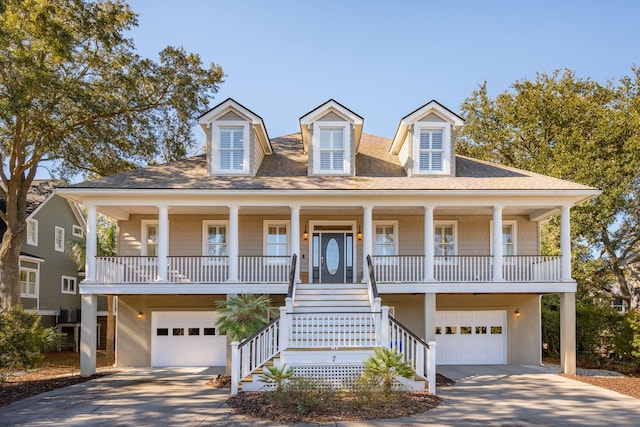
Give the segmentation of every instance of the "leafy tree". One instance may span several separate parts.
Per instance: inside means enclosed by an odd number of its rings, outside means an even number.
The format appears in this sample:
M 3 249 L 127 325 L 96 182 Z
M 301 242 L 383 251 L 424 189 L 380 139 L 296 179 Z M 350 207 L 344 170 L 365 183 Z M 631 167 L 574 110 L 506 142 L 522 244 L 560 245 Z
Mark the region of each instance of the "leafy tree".
M 99 214 L 96 228 L 97 238 L 97 256 L 117 256 L 117 228 L 116 223 Z M 111 359 L 114 355 L 115 337 L 114 295 L 107 295 L 107 319 L 106 354 L 107 359 Z M 68 242 L 68 254 L 81 269 L 86 265 L 86 240 L 82 239 L 73 239 Z
M 257 332 L 269 322 L 270 317 L 276 313 L 276 309 L 272 308 L 270 298 L 265 295 L 257 296 L 253 294 L 242 294 L 244 295 L 231 296 L 224 300 L 220 300 L 216 302 L 216 307 L 221 316 L 217 323 L 221 333 L 226 333 L 232 341 L 239 341 L 248 338 Z
M 397 377 L 412 378 L 414 375 L 414 371 L 410 363 L 402 359 L 402 354 L 398 352 L 397 348 L 392 350 L 384 347 L 377 347 L 373 355 L 365 361 L 365 367 L 363 372 L 363 376 L 375 379 L 379 381 L 385 391 L 392 391 L 392 380 Z
M 572 235 L 575 247 L 583 245 L 577 267 L 582 268 L 582 262 L 593 257 L 594 249 L 600 252 L 601 268 L 608 271 L 626 299 L 636 305 L 640 294 L 627 279 L 620 261 L 640 248 L 640 68 L 633 68 L 631 76 L 623 78 L 616 83 L 609 81 L 603 84 L 587 79 L 579 78 L 570 70 L 538 74 L 534 80 L 517 81 L 506 91 L 493 98 L 488 94 L 486 81 L 461 106 L 467 124 L 461 132 L 458 148 L 460 153 L 487 160 L 596 187 L 604 192 L 596 199 L 572 209 Z M 595 290 L 602 290 L 604 280 L 598 280 L 593 283 Z
M 21 305 L 15 305 L 8 310 L 0 313 L 0 370 L 15 369 L 29 369 L 38 365 L 42 359 L 42 355 L 38 352 L 42 349 L 51 349 L 57 344 L 59 337 L 52 328 L 45 328 L 40 323 L 40 318 L 38 314 L 24 311 Z
M 194 118 L 206 108 L 208 99 L 222 81 L 223 71 L 215 63 L 204 69 L 198 55 L 187 53 L 183 48 L 167 47 L 160 53 L 158 62 L 142 58 L 136 53 L 133 41 L 126 38 L 126 32 L 138 24 L 136 16 L 122 0 L 8 0 L 0 2 L 0 157 L 2 161 L 0 196 L 6 203 L 6 213 L 0 213 L 0 218 L 8 225 L 0 247 L 0 310 L 20 302 L 18 258 L 26 232 L 26 194 L 39 166 L 46 161 L 56 176 L 67 177 L 90 173 L 101 176 L 132 169 L 158 159 L 169 161 L 184 155 L 193 142 L 191 131 Z

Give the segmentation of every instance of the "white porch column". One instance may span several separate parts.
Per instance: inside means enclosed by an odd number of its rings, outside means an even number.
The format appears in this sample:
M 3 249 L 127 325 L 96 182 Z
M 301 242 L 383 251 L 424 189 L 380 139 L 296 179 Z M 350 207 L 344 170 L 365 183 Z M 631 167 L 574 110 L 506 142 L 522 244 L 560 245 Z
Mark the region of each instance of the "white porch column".
M 560 359 L 561 369 L 563 373 L 572 374 L 576 374 L 576 323 L 575 300 L 575 293 L 571 292 L 560 293 Z
M 561 227 L 560 231 L 561 261 L 561 277 L 562 281 L 572 281 L 571 270 L 571 246 L 570 223 L 570 206 L 561 206 Z
M 92 282 L 96 282 L 96 267 L 97 245 L 97 212 L 96 207 L 92 205 L 87 205 L 88 212 L 86 238 L 86 267 L 86 281 Z
M 158 265 L 158 275 L 157 280 L 165 283 L 168 279 L 168 263 L 169 241 L 169 230 L 168 207 L 165 205 L 158 205 L 158 245 L 157 249 Z
M 493 281 L 503 281 L 503 257 L 502 234 L 502 216 L 503 206 L 494 206 L 493 209 L 493 265 L 494 266 L 493 277 Z
M 368 279 L 368 275 L 367 256 L 373 256 L 373 238 L 372 211 L 372 206 L 363 206 L 363 262 L 362 260 L 363 268 L 363 280 L 365 283 Z
M 300 283 L 300 256 L 301 258 L 300 249 L 300 206 L 290 206 L 291 210 L 291 228 L 290 232 L 291 246 L 291 255 L 296 254 L 297 256 L 296 262 L 295 279 L 295 283 Z
M 434 258 L 435 254 L 434 231 L 434 206 L 425 206 L 424 227 L 424 252 L 425 256 L 424 263 L 424 281 L 434 281 Z
M 435 341 L 436 337 L 435 331 L 436 319 L 436 293 L 424 293 L 424 324 L 425 330 L 424 339 L 426 342 Z
M 97 337 L 97 296 L 92 294 L 81 295 L 81 328 L 80 351 L 80 362 L 81 376 L 90 376 L 96 373 L 96 359 Z
M 239 208 L 236 206 L 229 206 L 229 240 L 227 243 L 228 247 L 229 267 L 229 275 L 228 280 L 232 282 L 236 282 L 239 280 L 238 269 L 238 258 L 239 236 L 238 216 Z

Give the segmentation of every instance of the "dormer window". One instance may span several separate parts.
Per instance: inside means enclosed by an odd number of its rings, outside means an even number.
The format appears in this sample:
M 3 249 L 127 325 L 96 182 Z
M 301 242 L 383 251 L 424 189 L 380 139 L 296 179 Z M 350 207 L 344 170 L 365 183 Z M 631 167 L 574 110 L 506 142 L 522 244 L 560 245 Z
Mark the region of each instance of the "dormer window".
M 345 157 L 344 140 L 344 128 L 320 128 L 320 147 L 319 151 L 320 157 L 320 172 L 344 172 L 344 161 Z
M 241 127 L 235 127 L 231 128 L 219 128 L 220 135 L 219 138 L 220 143 L 219 150 L 219 165 L 220 171 L 242 171 L 244 163 L 244 129 Z
M 216 174 L 248 174 L 250 161 L 249 156 L 250 151 L 248 141 L 249 127 L 247 122 L 235 122 L 228 121 L 214 125 L 211 157 L 212 161 L 212 172 Z
M 448 124 L 440 122 L 430 123 L 428 122 L 416 123 L 416 154 L 415 152 L 416 165 L 414 173 L 419 174 L 450 174 L 450 149 L 451 145 L 449 128 Z

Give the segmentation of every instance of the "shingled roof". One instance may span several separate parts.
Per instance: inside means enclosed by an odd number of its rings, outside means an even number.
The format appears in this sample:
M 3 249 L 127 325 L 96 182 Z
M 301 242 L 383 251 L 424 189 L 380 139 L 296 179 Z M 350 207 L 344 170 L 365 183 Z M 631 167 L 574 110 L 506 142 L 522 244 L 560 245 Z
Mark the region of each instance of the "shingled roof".
M 418 176 L 408 177 L 397 156 L 389 154 L 391 140 L 363 133 L 356 161 L 356 176 L 308 176 L 308 156 L 304 153 L 300 132 L 271 140 L 273 154 L 265 157 L 255 177 L 243 176 L 210 176 L 207 170 L 206 156 L 203 155 L 114 175 L 100 179 L 76 184 L 70 188 L 139 189 L 277 190 L 492 190 L 590 190 L 590 187 L 563 180 L 461 156 L 456 156 L 456 176 Z

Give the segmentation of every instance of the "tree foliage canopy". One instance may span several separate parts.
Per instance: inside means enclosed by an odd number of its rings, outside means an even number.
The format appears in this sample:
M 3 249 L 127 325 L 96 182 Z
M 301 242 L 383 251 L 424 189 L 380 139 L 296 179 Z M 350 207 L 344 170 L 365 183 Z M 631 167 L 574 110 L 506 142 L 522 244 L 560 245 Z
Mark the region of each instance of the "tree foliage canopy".
M 223 70 L 215 64 L 203 67 L 199 56 L 173 46 L 162 50 L 157 61 L 143 58 L 136 53 L 134 42 L 126 37 L 126 32 L 137 25 L 137 17 L 122 0 L 5 0 L 0 3 L 0 158 L 2 162 L 0 196 L 6 201 L 7 209 L 0 217 L 7 225 L 0 252 L 2 267 L 1 293 L 3 309 L 20 301 L 17 286 L 17 261 L 25 231 L 26 193 L 42 161 L 49 161 L 55 175 L 63 177 L 89 173 L 102 176 L 134 168 L 159 158 L 168 161 L 183 157 L 193 142 L 191 129 L 198 114 L 206 109 L 208 100 L 222 82 Z
M 582 251 L 581 256 L 590 254 L 597 249 L 626 297 L 630 300 L 633 292 L 621 268 L 620 261 L 639 249 L 640 231 L 639 189 L 640 185 L 640 68 L 633 68 L 631 76 L 602 84 L 590 79 L 579 78 L 570 70 L 538 74 L 534 80 L 516 81 L 509 89 L 493 98 L 488 94 L 486 81 L 462 105 L 463 116 L 466 120 L 457 149 L 462 154 L 596 187 L 603 191 L 601 197 L 572 209 L 572 233 L 575 243 L 589 246 L 589 251 Z

